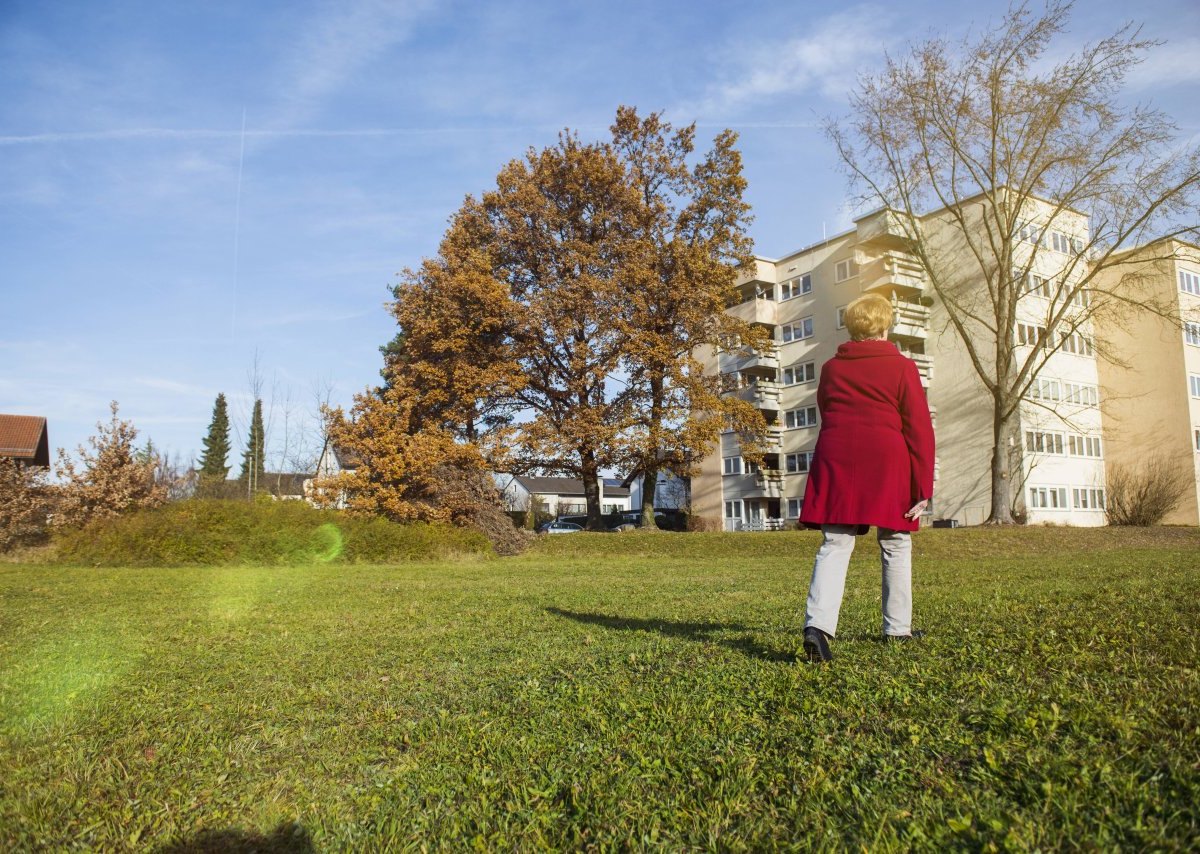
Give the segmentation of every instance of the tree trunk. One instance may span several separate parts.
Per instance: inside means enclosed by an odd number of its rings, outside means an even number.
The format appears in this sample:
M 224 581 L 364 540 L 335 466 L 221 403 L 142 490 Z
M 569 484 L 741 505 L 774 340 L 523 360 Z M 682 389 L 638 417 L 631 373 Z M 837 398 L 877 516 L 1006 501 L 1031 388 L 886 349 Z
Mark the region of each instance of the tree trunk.
M 581 451 L 581 473 L 585 495 L 587 515 L 586 529 L 590 531 L 603 531 L 607 530 L 603 520 L 598 479 L 599 475 L 599 469 L 594 450 Z
M 1009 441 L 1013 434 L 1012 428 L 1016 415 L 1011 413 L 1007 418 L 1001 416 L 1007 402 L 996 398 L 994 402 L 993 435 L 993 444 L 991 466 L 991 512 L 985 524 L 994 525 L 1011 525 L 1016 523 L 1012 513 L 1012 493 L 1013 481 L 1011 469 L 1011 458 Z
M 655 522 L 654 503 L 659 468 L 657 461 L 649 464 L 643 469 L 642 482 L 642 498 L 640 510 L 642 527 L 649 530 L 658 530 Z

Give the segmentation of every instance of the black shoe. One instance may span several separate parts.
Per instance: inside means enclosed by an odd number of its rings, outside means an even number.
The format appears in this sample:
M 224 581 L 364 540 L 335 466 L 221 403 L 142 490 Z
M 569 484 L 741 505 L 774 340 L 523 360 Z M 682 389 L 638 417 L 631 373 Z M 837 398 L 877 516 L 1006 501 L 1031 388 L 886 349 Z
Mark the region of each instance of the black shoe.
M 925 637 L 926 633 L 921 630 L 916 630 L 908 635 L 884 635 L 885 642 L 908 642 L 908 641 L 921 639 Z
M 803 647 L 808 661 L 814 663 L 821 663 L 831 661 L 833 657 L 828 642 L 829 636 L 818 628 L 811 626 L 804 630 Z

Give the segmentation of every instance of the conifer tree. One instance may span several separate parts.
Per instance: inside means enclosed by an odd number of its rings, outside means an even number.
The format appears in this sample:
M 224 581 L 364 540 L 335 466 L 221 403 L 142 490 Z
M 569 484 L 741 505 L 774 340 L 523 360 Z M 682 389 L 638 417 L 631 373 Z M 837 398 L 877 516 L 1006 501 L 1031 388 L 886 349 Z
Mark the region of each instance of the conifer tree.
M 265 463 L 264 459 L 265 441 L 262 400 L 256 399 L 253 410 L 247 447 L 243 455 L 242 467 L 239 481 L 251 491 L 256 491 L 265 481 Z
M 204 448 L 199 465 L 199 473 L 201 477 L 218 481 L 224 481 L 229 473 L 228 456 L 230 450 L 229 423 L 226 399 L 222 392 L 216 398 L 212 417 L 207 435 L 202 442 Z

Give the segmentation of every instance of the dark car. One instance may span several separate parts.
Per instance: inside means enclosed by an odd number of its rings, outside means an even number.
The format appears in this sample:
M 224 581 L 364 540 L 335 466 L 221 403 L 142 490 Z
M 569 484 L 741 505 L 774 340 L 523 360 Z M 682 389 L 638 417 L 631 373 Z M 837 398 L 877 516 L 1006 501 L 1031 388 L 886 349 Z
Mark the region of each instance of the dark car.
M 583 530 L 582 526 L 571 522 L 557 521 L 553 521 L 542 524 L 538 529 L 538 533 L 553 534 L 562 534 L 579 532 Z

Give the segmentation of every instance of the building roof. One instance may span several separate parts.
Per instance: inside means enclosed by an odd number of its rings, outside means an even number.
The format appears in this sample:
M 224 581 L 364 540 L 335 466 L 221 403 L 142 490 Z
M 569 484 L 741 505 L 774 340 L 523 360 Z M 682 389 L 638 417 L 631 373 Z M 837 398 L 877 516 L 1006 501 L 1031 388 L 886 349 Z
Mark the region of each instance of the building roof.
M 315 474 L 297 473 L 287 473 L 265 472 L 259 483 L 263 486 L 272 494 L 278 496 L 304 496 L 304 482 L 315 477 Z
M 542 477 L 518 476 L 514 479 L 531 494 L 571 496 L 581 496 L 585 495 L 583 482 L 577 478 L 559 477 Z M 610 479 L 604 479 L 604 495 L 611 497 L 621 497 L 629 495 L 629 489 L 617 485 L 609 486 Z M 615 479 L 613 483 L 620 484 Z
M 0 414 L 0 456 L 12 458 L 24 463 L 46 467 L 50 466 L 47 424 L 45 417 Z

